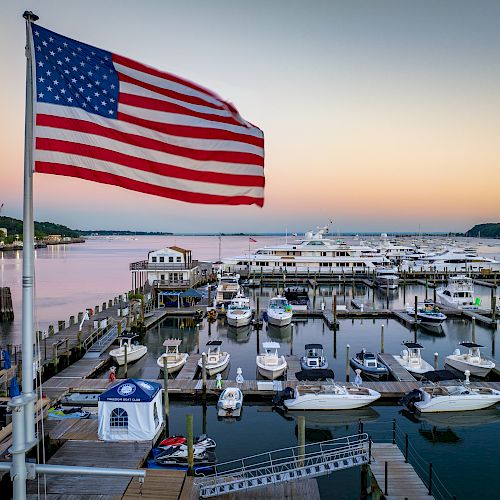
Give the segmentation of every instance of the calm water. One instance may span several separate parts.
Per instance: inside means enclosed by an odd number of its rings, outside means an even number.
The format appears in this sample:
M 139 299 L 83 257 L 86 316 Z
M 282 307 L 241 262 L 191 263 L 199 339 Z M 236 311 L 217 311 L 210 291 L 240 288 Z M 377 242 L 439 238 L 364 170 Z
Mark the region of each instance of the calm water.
M 500 411 L 495 408 L 487 411 L 418 421 L 410 421 L 396 405 L 379 405 L 350 414 L 306 415 L 307 438 L 309 442 L 356 433 L 359 418 L 366 422 L 365 428 L 376 439 L 389 439 L 392 418 L 397 420 L 398 437 L 409 434 L 416 464 L 426 469 L 429 461 L 450 492 L 460 498 L 498 498 L 496 485 L 493 480 L 500 458 L 498 447 L 500 440 Z M 191 249 L 194 257 L 203 260 L 216 260 L 218 256 L 218 237 L 185 237 L 96 238 L 83 244 L 37 250 L 37 329 L 45 329 L 49 325 L 128 290 L 131 286 L 128 266 L 130 262 L 145 259 L 149 250 L 176 244 Z M 155 379 L 160 375 L 155 360 L 163 351 L 162 343 L 167 337 L 183 338 L 182 350 L 192 353 L 202 352 L 208 339 L 223 339 L 223 347 L 231 353 L 231 364 L 226 376 L 234 379 L 238 367 L 242 368 L 244 378 L 255 378 L 255 356 L 262 342 L 268 340 L 280 341 L 282 353 L 302 354 L 305 343 L 318 342 L 323 344 L 331 366 L 339 380 L 345 379 L 346 345 L 350 344 L 351 355 L 363 348 L 379 350 L 381 324 L 385 325 L 385 351 L 395 353 L 401 350 L 401 341 L 413 339 L 415 333 L 394 320 L 342 320 L 337 334 L 328 329 L 321 320 L 294 321 L 294 328 L 235 331 L 219 320 L 209 327 L 205 320 L 198 328 L 190 319 L 168 319 L 148 333 L 146 339 L 149 351 L 147 356 L 129 368 L 129 375 Z M 183 433 L 185 424 L 185 414 L 195 415 L 195 432 L 201 433 L 204 428 L 218 441 L 217 453 L 220 460 L 229 460 L 255 453 L 296 444 L 296 422 L 292 416 L 272 412 L 269 406 L 245 405 L 241 421 L 221 421 L 217 419 L 214 403 L 209 404 L 204 420 L 202 406 L 181 402 L 171 404 L 171 433 Z M 0 257 L 0 285 L 12 287 L 16 319 L 12 324 L 0 324 L 0 343 L 20 343 L 21 266 L 21 254 L 11 253 Z M 445 356 L 453 351 L 459 341 L 471 339 L 471 323 L 463 320 L 447 320 L 440 337 L 419 327 L 416 337 L 424 346 L 423 357 L 432 364 L 434 351 L 439 353 L 441 367 Z M 339 304 L 348 303 L 353 296 L 365 303 L 366 308 L 385 308 L 387 295 L 363 286 L 352 286 L 320 287 L 316 300 L 317 308 L 324 299 L 327 307 L 331 307 L 332 293 L 336 293 Z M 319 480 L 322 498 L 357 499 L 360 493 L 360 469 L 350 469 Z M 409 286 L 389 295 L 390 305 L 398 308 L 413 302 L 415 294 L 421 300 L 425 298 L 425 286 Z M 228 256 L 248 252 L 248 237 L 224 237 L 222 241 L 222 256 Z M 476 340 L 485 346 L 484 353 L 500 362 L 493 331 L 476 326 Z M 254 303 L 259 293 L 263 309 L 274 292 L 271 288 L 249 292 Z M 476 286 L 476 295 L 481 296 L 485 305 L 489 306 L 490 289 Z M 285 238 L 259 237 L 255 247 L 276 243 Z

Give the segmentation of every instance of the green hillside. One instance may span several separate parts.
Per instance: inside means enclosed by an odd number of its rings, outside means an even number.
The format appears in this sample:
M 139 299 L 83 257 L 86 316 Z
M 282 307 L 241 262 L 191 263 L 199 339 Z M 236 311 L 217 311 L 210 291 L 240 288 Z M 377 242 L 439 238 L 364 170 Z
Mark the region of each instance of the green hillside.
M 42 238 L 50 234 L 57 234 L 62 236 L 75 237 L 80 237 L 80 232 L 71 229 L 66 226 L 49 222 L 35 222 L 35 234 L 37 238 Z M 8 233 L 8 238 L 14 238 L 17 234 L 21 240 L 22 238 L 23 228 L 23 224 L 22 220 L 4 216 L 0 216 L 0 228 L 6 228 Z
M 500 238 L 500 223 L 487 223 L 483 224 L 478 224 L 466 232 L 466 236 L 473 237 L 477 237 L 479 236 L 483 238 Z

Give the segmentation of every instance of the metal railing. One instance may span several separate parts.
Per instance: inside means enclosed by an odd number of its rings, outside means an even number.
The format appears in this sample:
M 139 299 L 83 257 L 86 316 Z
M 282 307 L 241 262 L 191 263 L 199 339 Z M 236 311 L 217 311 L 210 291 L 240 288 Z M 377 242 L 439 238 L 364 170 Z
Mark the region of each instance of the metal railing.
M 189 263 L 160 262 L 150 262 L 146 260 L 135 262 L 129 265 L 129 271 L 163 271 L 167 272 L 170 271 L 187 270 L 191 270 L 198 267 L 198 261 L 194 260 Z
M 300 478 L 320 476 L 339 470 L 364 464 L 369 462 L 369 438 L 367 433 L 357 434 L 322 442 L 280 449 L 219 464 L 215 466 L 213 475 L 194 478 L 194 483 L 198 490 L 201 497 L 205 498 L 235 491 L 245 490 L 270 484 L 274 484 Z

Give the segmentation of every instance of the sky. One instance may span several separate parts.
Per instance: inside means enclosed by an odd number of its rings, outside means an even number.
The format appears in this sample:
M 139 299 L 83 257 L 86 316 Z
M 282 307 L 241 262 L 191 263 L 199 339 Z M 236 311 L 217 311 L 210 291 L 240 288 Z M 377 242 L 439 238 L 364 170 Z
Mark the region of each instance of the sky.
M 23 10 L 33 10 L 40 18 L 38 24 L 67 36 L 137 60 L 202 84 L 236 105 L 242 116 L 264 130 L 266 143 L 266 186 L 264 207 L 248 206 L 235 207 L 189 204 L 76 179 L 35 173 L 35 220 L 48 220 L 81 229 L 120 229 L 182 232 L 213 231 L 302 231 L 333 220 L 334 231 L 465 231 L 476 223 L 500 221 L 500 1 L 423 0 L 249 1 L 96 1 L 4 0 L 0 5 L 0 111 L 0 203 L 4 203 L 2 215 L 22 217 L 25 84 L 24 30 Z

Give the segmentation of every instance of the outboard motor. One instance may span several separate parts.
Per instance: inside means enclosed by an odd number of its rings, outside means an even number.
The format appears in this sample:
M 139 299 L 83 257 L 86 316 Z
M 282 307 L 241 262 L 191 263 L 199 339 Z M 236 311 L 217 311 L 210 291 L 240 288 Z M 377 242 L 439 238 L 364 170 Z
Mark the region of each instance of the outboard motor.
M 272 402 L 274 407 L 275 406 L 282 406 L 284 401 L 287 399 L 292 399 L 294 395 L 294 389 L 290 387 L 286 387 L 284 390 L 274 396 Z
M 400 404 L 406 406 L 411 412 L 415 411 L 415 406 L 413 405 L 417 402 L 422 401 L 422 395 L 419 389 L 414 389 L 401 398 L 399 402 Z

